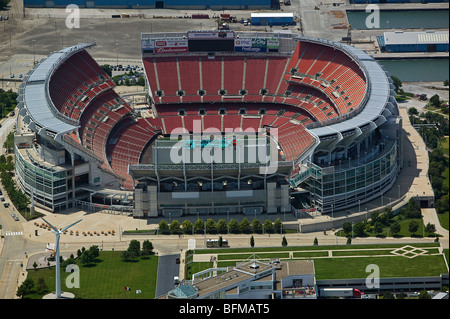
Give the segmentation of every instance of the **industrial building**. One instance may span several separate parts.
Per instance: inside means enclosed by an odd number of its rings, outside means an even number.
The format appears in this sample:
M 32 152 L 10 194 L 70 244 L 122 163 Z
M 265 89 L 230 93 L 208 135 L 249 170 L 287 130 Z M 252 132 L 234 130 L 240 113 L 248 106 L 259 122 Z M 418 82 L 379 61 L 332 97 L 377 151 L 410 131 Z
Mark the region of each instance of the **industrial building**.
M 42 7 L 51 8 L 66 7 L 70 4 L 75 4 L 82 8 L 121 8 L 164 9 L 173 9 L 198 10 L 209 9 L 213 10 L 234 9 L 271 9 L 271 0 L 226 0 L 192 0 L 188 1 L 176 0 L 24 0 L 24 7 Z
M 270 26 L 273 25 L 291 25 L 295 24 L 294 21 L 294 17 L 293 13 L 286 13 L 282 12 L 284 13 L 252 13 L 251 16 L 251 24 L 254 25 Z
M 402 31 L 384 32 L 382 36 L 377 37 L 380 48 L 383 52 L 449 52 L 449 31 L 430 31 L 416 32 L 406 32 Z

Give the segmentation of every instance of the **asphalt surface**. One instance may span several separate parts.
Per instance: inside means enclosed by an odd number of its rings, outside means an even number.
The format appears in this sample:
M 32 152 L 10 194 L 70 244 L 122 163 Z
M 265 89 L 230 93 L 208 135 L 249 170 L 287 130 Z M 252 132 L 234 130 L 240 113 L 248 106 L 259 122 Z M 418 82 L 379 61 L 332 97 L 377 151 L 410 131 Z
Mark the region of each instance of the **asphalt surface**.
M 168 255 L 160 256 L 158 260 L 158 265 L 157 284 L 155 296 L 158 297 L 167 293 L 175 287 L 174 282 L 174 276 L 179 276 L 180 269 L 180 264 L 176 264 L 176 258 L 180 258 L 180 254 L 175 254 L 173 255 Z

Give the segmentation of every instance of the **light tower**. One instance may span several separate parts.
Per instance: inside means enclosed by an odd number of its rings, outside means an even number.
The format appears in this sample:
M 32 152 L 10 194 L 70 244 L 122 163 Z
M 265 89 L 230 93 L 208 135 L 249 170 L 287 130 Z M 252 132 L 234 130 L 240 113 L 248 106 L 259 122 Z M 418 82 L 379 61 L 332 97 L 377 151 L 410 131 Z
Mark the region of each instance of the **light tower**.
M 60 269 L 60 258 L 59 245 L 60 235 L 69 228 L 81 221 L 81 219 L 76 222 L 69 225 L 59 230 L 42 217 L 41 217 L 52 229 L 52 233 L 56 234 L 55 249 L 56 271 L 56 298 L 59 299 L 61 298 L 61 288 Z

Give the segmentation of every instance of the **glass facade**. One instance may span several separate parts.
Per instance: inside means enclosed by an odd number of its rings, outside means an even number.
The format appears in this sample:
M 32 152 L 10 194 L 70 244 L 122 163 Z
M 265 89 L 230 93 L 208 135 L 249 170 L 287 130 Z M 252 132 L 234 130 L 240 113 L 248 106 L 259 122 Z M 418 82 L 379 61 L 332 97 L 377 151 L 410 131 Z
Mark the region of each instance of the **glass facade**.
M 312 178 L 308 178 L 302 186 L 309 190 L 311 206 L 316 208 L 325 213 L 331 212 L 332 209 L 336 210 L 345 208 L 357 204 L 359 200 L 363 201 L 377 194 L 381 194 L 381 191 L 395 179 L 397 170 L 397 142 L 393 142 L 390 149 L 378 158 L 370 162 L 344 169 L 338 169 L 335 167 L 322 168 L 312 163 L 308 163 L 309 168 L 302 173 L 303 177 L 310 173 Z
M 35 203 L 36 203 L 51 209 L 53 211 L 66 208 L 66 193 L 67 189 L 66 184 L 66 169 L 60 169 L 58 170 L 51 167 L 47 167 L 38 162 L 34 162 L 32 156 L 25 150 L 28 160 L 23 157 L 23 149 L 21 152 L 16 146 L 15 150 L 16 168 L 16 175 L 24 191 L 30 196 L 32 191 Z

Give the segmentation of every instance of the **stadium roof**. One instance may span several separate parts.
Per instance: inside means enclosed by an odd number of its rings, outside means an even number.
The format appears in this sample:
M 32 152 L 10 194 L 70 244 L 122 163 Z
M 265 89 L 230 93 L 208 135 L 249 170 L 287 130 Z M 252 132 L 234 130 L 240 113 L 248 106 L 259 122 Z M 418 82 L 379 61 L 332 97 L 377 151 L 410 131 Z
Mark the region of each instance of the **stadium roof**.
M 363 51 L 347 45 L 341 45 L 350 53 L 355 57 L 359 59 L 359 61 L 365 69 L 368 86 L 368 92 L 366 104 L 361 106 L 363 109 L 360 113 L 346 120 L 333 124 L 316 128 L 309 129 L 310 132 L 319 137 L 333 134 L 354 128 L 364 126 L 374 121 L 383 114 L 387 103 L 389 102 L 391 94 L 391 85 L 385 72 L 381 66 L 369 55 Z
M 416 44 L 449 44 L 449 31 L 436 31 L 414 32 L 410 32 L 396 31 L 394 32 L 384 32 L 383 35 L 384 41 L 386 45 L 393 45 Z
M 90 46 L 95 45 L 95 43 L 85 43 L 66 48 L 51 54 L 33 69 L 29 73 L 24 80 L 19 91 L 18 106 L 20 110 L 20 114 L 24 117 L 24 122 L 28 124 L 33 131 L 41 131 L 38 127 L 56 134 L 68 132 L 76 129 L 79 125 L 76 121 L 69 119 L 63 119 L 61 114 L 57 112 L 48 93 L 48 82 L 55 69 L 69 57 L 73 54 Z

